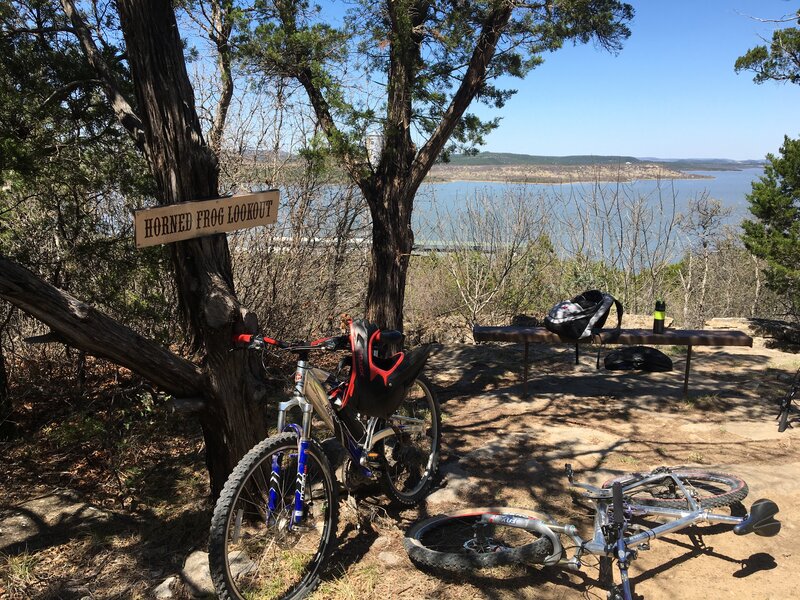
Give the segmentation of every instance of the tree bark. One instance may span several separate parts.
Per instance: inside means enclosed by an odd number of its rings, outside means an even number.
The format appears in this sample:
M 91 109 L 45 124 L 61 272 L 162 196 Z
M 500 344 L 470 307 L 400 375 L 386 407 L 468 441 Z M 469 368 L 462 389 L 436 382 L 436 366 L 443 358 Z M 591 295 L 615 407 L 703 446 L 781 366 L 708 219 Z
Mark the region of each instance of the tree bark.
M 45 282 L 27 269 L 0 256 L 0 296 L 52 327 L 55 338 L 78 349 L 125 366 L 175 396 L 203 396 L 204 404 L 199 416 L 204 435 L 212 495 L 217 496 L 229 474 L 242 455 L 264 436 L 266 415 L 261 403 L 265 392 L 255 376 L 258 361 L 244 352 L 230 352 L 233 332 L 256 331 L 258 322 L 240 307 L 234 289 L 230 255 L 225 235 L 217 235 L 173 244 L 171 248 L 179 301 L 198 365 L 177 356 L 66 293 Z M 215 154 L 204 141 L 183 54 L 183 49 L 171 0 L 118 0 L 117 5 L 136 96 L 136 103 L 127 100 L 94 43 L 88 27 L 71 0 L 61 0 L 89 63 L 95 70 L 119 120 L 148 159 L 162 205 L 214 197 L 218 196 L 218 166 Z
M 368 318 L 382 327 L 403 329 L 403 305 L 408 265 L 414 239 L 411 223 L 414 198 L 419 187 L 443 149 L 470 104 L 485 82 L 489 66 L 495 55 L 498 41 L 508 25 L 514 6 L 511 2 L 498 2 L 487 16 L 463 78 L 440 122 L 422 148 L 418 152 L 411 136 L 413 113 L 413 92 L 422 42 L 420 31 L 428 8 L 413 0 L 396 0 L 384 3 L 391 24 L 386 118 L 383 132 L 384 145 L 376 170 L 366 169 L 367 161 L 356 155 L 351 147 L 342 143 L 343 136 L 336 126 L 322 90 L 308 68 L 288 74 L 297 78 L 307 93 L 321 127 L 352 180 L 361 190 L 369 206 L 373 222 L 372 255 L 365 309 Z M 289 31 L 297 30 L 292 14 L 284 15 L 283 25 Z
M 243 330 L 243 314 L 234 290 L 231 262 L 226 235 L 215 235 L 173 244 L 172 253 L 180 302 L 196 352 L 203 363 L 206 387 L 206 408 L 201 415 L 212 494 L 216 496 L 239 458 L 262 437 L 265 430 L 264 413 L 258 401 L 264 392 L 250 374 L 248 357 L 242 352 L 230 352 L 233 332 Z M 187 72 L 174 11 L 170 0 L 118 0 L 117 4 L 152 171 L 161 195 L 160 204 L 166 204 L 216 197 L 218 193 L 218 164 L 214 151 L 204 142 L 195 106 L 194 95 Z
M 70 295 L 44 281 L 27 269 L 5 258 L 0 255 L 0 297 L 51 327 L 60 341 L 98 357 L 105 358 L 137 373 L 171 394 L 178 396 L 201 396 L 205 387 L 202 371 L 194 364 L 179 357 Z
M 221 0 L 211 0 L 210 38 L 217 48 L 217 66 L 221 85 L 220 94 L 217 104 L 211 129 L 209 133 L 209 144 L 215 155 L 219 158 L 222 147 L 222 142 L 228 110 L 233 96 L 234 87 L 233 82 L 231 48 L 229 43 L 233 20 L 230 14 L 231 5 Z
M 7 374 L 2 344 L 2 338 L 0 338 L 0 440 L 5 439 L 8 431 L 10 429 L 8 419 L 11 413 L 11 402 L 8 389 Z M 0 334 L 3 332 L 0 329 Z

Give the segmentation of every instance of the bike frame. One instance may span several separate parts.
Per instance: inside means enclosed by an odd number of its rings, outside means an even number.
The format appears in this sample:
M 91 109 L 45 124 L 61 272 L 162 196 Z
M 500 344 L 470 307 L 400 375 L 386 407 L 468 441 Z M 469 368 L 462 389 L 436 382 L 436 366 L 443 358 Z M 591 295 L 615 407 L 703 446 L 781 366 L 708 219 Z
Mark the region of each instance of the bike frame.
M 297 458 L 298 462 L 293 515 L 289 525 L 297 526 L 302 522 L 305 508 L 305 484 L 307 451 L 312 430 L 312 418 L 315 411 L 328 426 L 356 464 L 360 467 L 364 476 L 370 478 L 375 476 L 369 464 L 369 454 L 378 442 L 393 435 L 424 431 L 424 421 L 395 414 L 385 419 L 370 416 L 365 432 L 364 444 L 355 439 L 347 427 L 343 426 L 322 383 L 331 379 L 331 373 L 310 366 L 308 361 L 310 349 L 295 349 L 298 356 L 294 378 L 294 387 L 291 399 L 278 403 L 278 432 L 293 432 L 298 439 Z M 269 494 L 267 518 L 272 518 L 278 504 L 277 482 L 280 478 L 279 456 L 273 459 Z M 296 406 L 300 408 L 302 416 L 301 425 L 287 422 L 287 413 Z M 381 420 L 387 421 L 387 426 L 377 430 Z
M 637 504 L 625 503 L 616 538 L 610 538 L 606 533 L 615 530 L 615 523 L 609 517 L 609 506 L 613 503 L 612 489 L 595 487 L 588 484 L 570 482 L 589 491 L 586 496 L 594 505 L 594 519 L 593 536 L 591 540 L 585 540 L 578 535 L 576 526 L 572 524 L 564 525 L 542 519 L 521 517 L 509 515 L 485 514 L 480 521 L 524 529 L 547 537 L 553 543 L 554 552 L 542 562 L 549 566 L 559 565 L 575 570 L 581 570 L 581 558 L 584 553 L 602 556 L 613 556 L 618 559 L 623 585 L 623 593 L 626 600 L 632 600 L 628 576 L 628 566 L 640 549 L 646 549 L 648 542 L 670 532 L 677 531 L 698 523 L 723 523 L 735 526 L 743 522 L 746 518 L 713 513 L 700 507 L 689 492 L 681 479 L 673 473 L 652 473 L 648 477 L 621 486 L 623 496 L 631 490 L 670 478 L 681 491 L 689 504 L 689 509 L 676 509 Z M 637 527 L 637 533 L 626 536 L 625 531 L 630 524 L 630 517 L 635 516 L 665 517 L 668 521 L 653 528 Z M 559 538 L 560 534 L 567 535 L 576 546 L 573 557 L 564 557 L 565 551 Z

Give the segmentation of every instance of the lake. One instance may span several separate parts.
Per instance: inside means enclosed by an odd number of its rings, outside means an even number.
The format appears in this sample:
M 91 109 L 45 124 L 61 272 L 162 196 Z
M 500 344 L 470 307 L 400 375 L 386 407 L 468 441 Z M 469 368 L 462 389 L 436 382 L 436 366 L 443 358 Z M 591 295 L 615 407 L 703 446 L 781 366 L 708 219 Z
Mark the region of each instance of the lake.
M 739 171 L 704 171 L 695 173 L 714 178 L 710 179 L 641 180 L 619 185 L 629 196 L 643 196 L 657 201 L 660 188 L 662 199 L 670 201 L 674 192 L 677 212 L 685 211 L 690 200 L 706 192 L 733 211 L 725 222 L 730 225 L 737 225 L 744 219 L 749 217 L 748 204 L 745 196 L 751 192 L 751 183 L 763 175 L 763 169 L 747 169 Z M 422 185 L 415 201 L 414 221 L 416 231 L 423 232 L 437 210 L 442 214 L 449 212 L 457 212 L 458 207 L 477 196 L 500 197 L 509 189 L 524 187 L 536 194 L 544 194 L 554 197 L 582 197 L 591 193 L 596 185 L 610 192 L 617 190 L 618 184 L 613 182 L 558 184 L 536 184 L 458 181 L 445 183 L 430 183 Z

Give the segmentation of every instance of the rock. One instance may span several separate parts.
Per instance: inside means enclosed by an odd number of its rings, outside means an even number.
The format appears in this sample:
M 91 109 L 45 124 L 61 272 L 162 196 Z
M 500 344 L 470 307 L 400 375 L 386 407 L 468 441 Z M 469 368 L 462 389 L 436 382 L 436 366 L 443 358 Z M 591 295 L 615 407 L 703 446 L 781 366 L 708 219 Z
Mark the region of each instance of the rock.
M 387 567 L 395 567 L 403 563 L 403 558 L 396 553 L 388 551 L 378 553 L 378 558 L 381 563 Z
M 78 492 L 66 489 L 52 491 L 23 502 L 0 515 L 0 529 L 3 546 L 7 550 L 15 545 L 22 548 L 36 538 L 45 535 L 56 535 L 63 531 L 74 534 L 103 528 L 113 522 L 134 522 L 126 515 L 119 514 L 88 504 Z
M 189 555 L 184 564 L 181 576 L 190 594 L 196 598 L 200 598 L 215 594 L 214 587 L 210 574 L 208 559 L 208 555 L 205 551 L 198 550 Z
M 154 591 L 154 597 L 158 600 L 169 600 L 175 597 L 173 592 L 172 587 L 177 580 L 176 576 L 169 577 L 156 587 Z
M 371 548 L 377 550 L 381 550 L 387 548 L 391 543 L 391 539 L 387 536 L 381 536 L 373 541 Z
M 705 326 L 712 329 L 735 329 L 743 331 L 750 336 L 768 338 L 794 344 L 800 344 L 800 326 L 794 323 L 770 319 L 744 318 L 713 318 L 706 321 Z

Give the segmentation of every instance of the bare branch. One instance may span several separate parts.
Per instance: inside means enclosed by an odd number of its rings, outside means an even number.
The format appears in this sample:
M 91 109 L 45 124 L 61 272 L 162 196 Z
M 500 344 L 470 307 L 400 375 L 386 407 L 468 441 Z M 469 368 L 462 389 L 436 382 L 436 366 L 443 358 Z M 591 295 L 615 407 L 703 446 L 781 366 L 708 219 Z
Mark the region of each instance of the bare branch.
M 51 327 L 56 334 L 68 344 L 95 356 L 108 359 L 139 374 L 170 393 L 179 396 L 202 395 L 205 386 L 201 370 L 194 364 L 175 355 L 161 346 L 147 339 L 65 292 L 47 283 L 28 270 L 0 255 L 0 297 Z
M 0 37 L 10 38 L 16 35 L 27 35 L 32 34 L 36 35 L 60 33 L 71 33 L 76 34 L 75 28 L 61 27 L 52 26 L 54 27 L 24 28 L 9 28 L 0 35 Z
M 411 176 L 411 189 L 417 189 L 446 144 L 461 118 L 485 80 L 488 68 L 495 54 L 497 44 L 511 17 L 513 10 L 513 2 L 504 2 L 494 9 L 484 25 L 468 66 L 467 72 L 436 129 L 418 153 Z
M 136 115 L 131 105 L 123 94 L 114 75 L 102 57 L 93 40 L 87 25 L 77 10 L 73 0 L 61 0 L 65 13 L 72 23 L 76 34 L 83 48 L 86 57 L 88 61 L 98 74 L 106 94 L 119 121 L 132 137 L 137 147 L 146 154 L 146 148 L 144 128 L 140 118 Z

